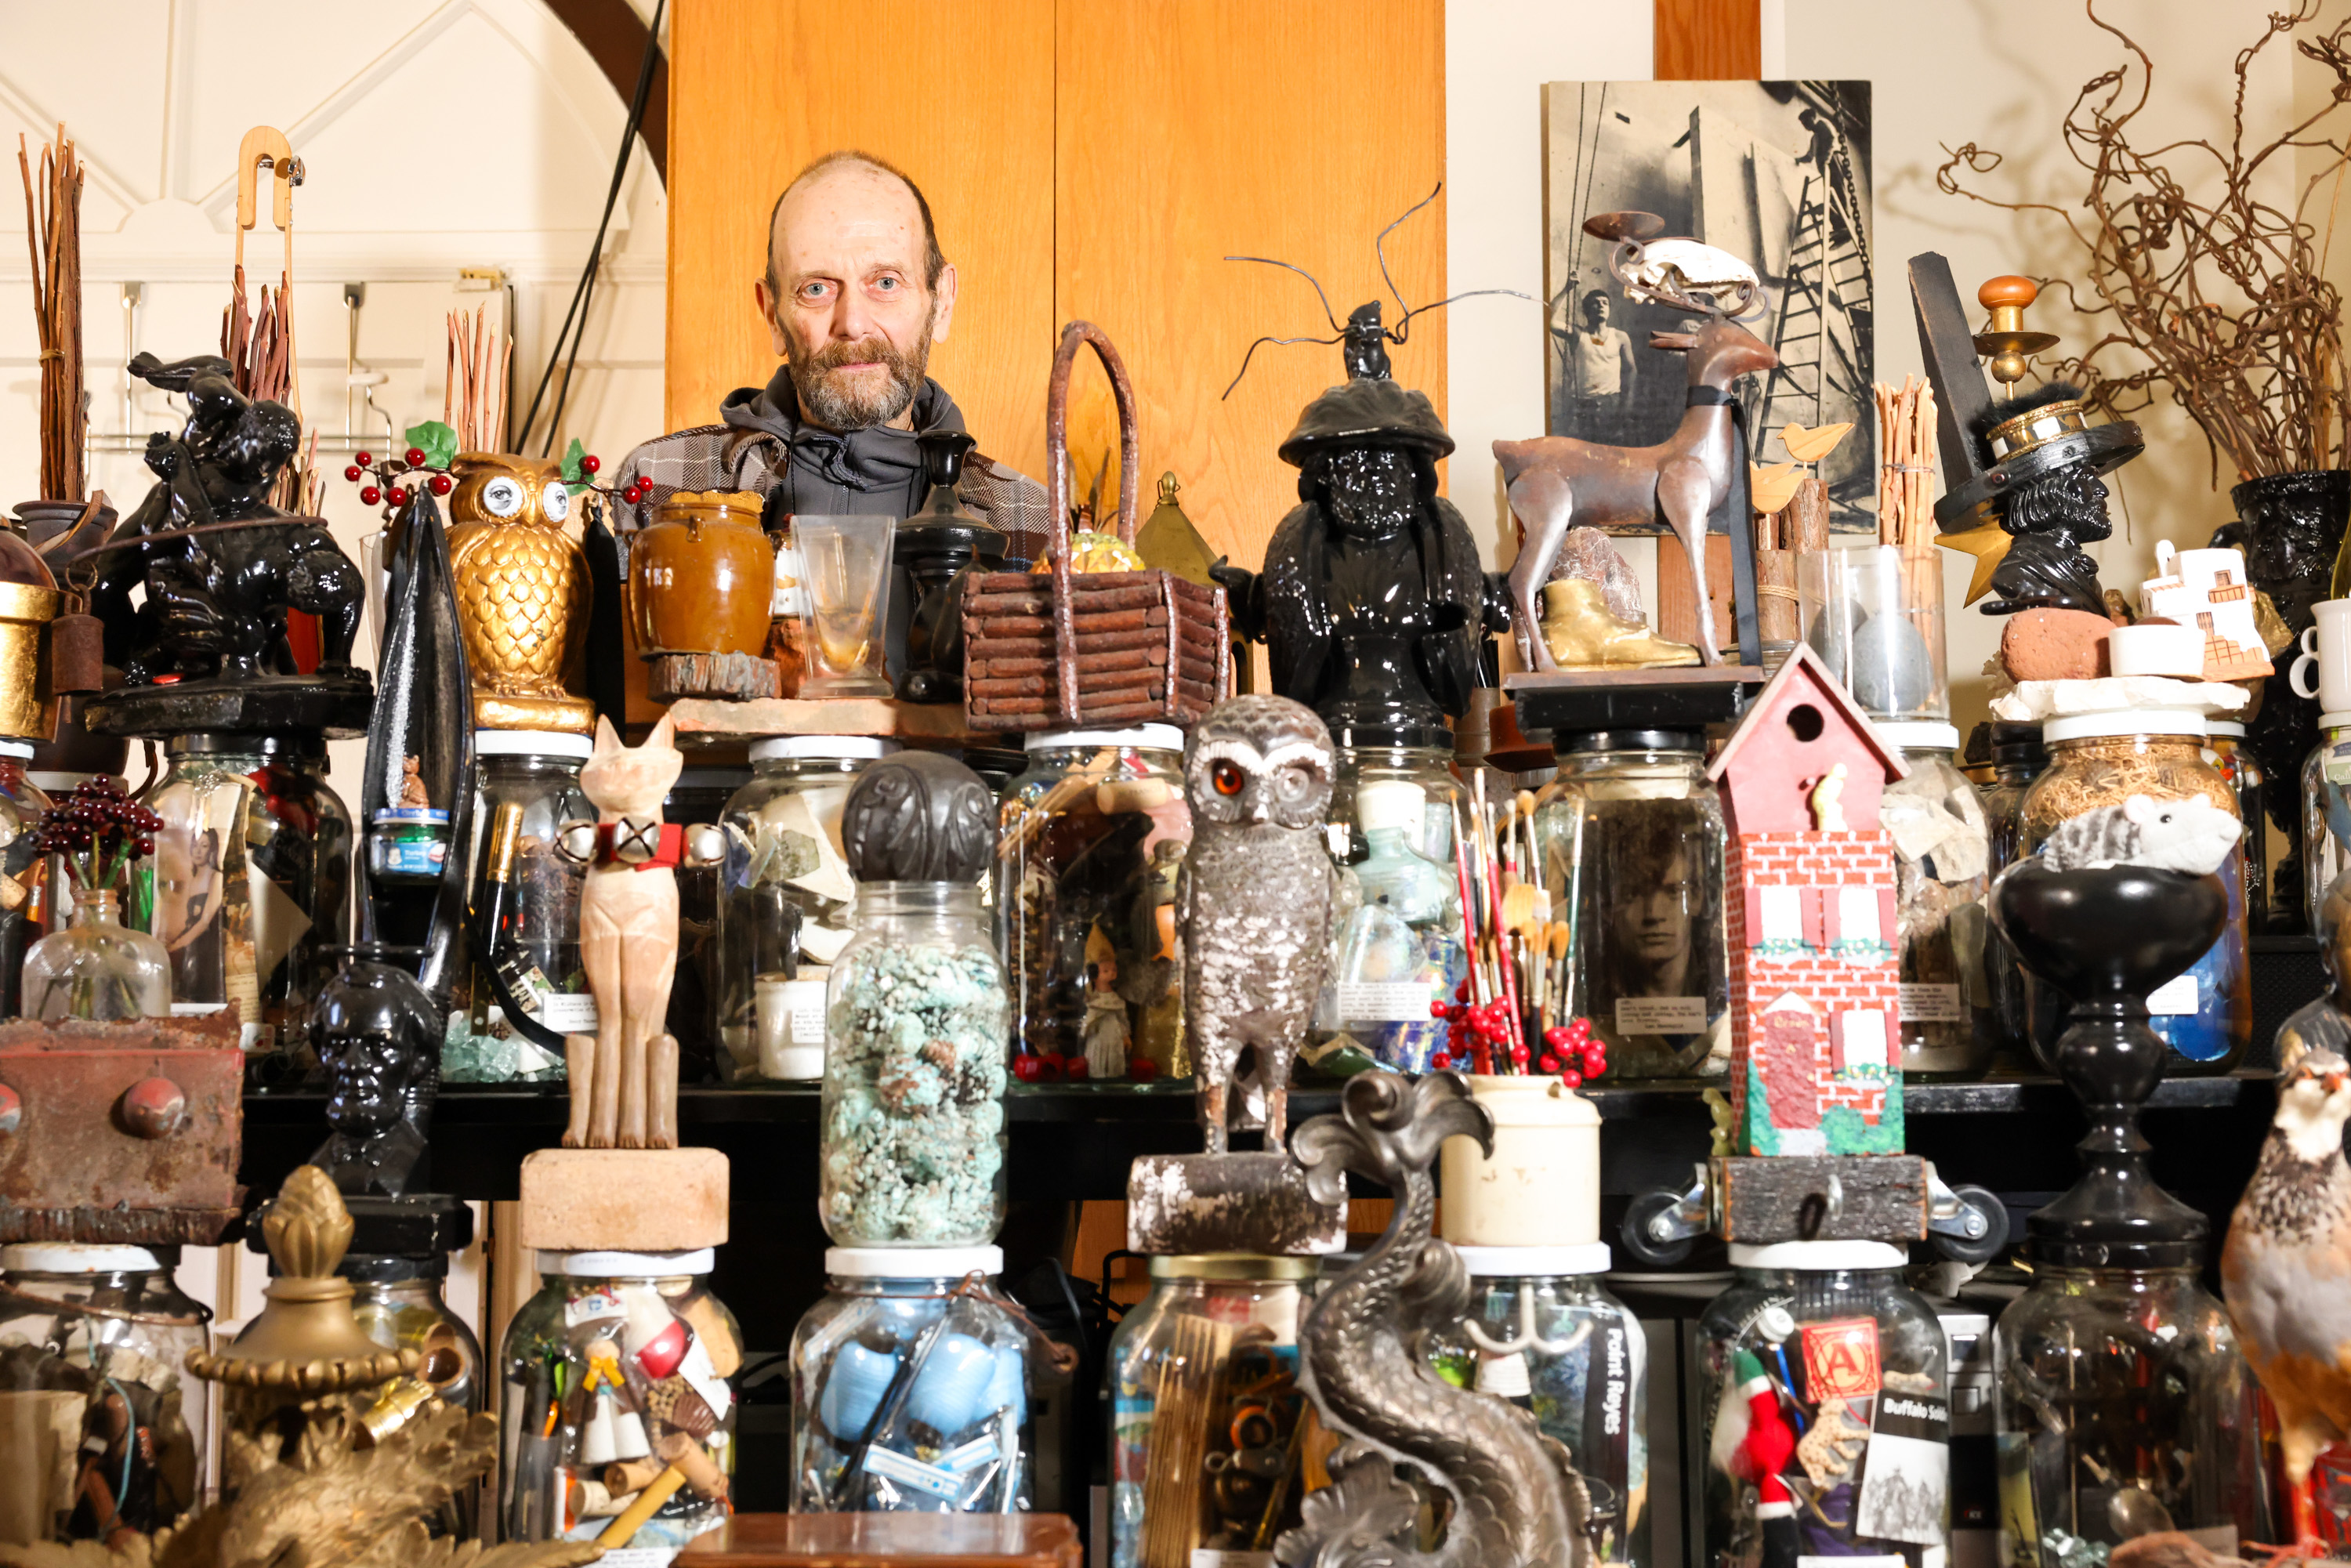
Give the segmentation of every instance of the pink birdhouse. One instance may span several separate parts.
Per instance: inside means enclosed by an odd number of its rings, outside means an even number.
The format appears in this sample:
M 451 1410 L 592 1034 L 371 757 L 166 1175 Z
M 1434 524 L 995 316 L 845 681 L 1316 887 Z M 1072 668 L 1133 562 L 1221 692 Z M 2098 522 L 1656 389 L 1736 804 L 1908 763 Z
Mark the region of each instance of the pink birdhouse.
M 1732 1030 L 1731 1096 L 1736 1153 L 1745 1155 L 1846 1155 L 1903 1152 L 1899 1046 L 1900 998 L 1895 856 L 1878 819 L 1883 787 L 1907 774 L 1905 764 L 1808 645 L 1800 643 L 1761 691 L 1708 771 L 1722 794 L 1729 834 L 1726 868 Z

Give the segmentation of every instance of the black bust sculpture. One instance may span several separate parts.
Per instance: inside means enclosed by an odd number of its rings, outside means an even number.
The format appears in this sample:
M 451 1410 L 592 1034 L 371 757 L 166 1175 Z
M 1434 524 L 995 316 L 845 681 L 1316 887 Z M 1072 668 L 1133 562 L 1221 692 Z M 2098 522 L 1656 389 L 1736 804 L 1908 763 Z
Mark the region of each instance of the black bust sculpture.
M 426 1149 L 432 1104 L 436 1092 L 444 1016 L 412 974 L 375 959 L 392 955 L 381 947 L 360 947 L 321 991 L 314 1005 L 309 1028 L 311 1044 L 329 1077 L 328 1118 L 333 1133 L 311 1157 L 346 1196 L 405 1197 Z
M 1976 436 L 1991 440 L 1993 465 L 2007 464 L 2019 474 L 2003 496 L 1999 522 L 2012 540 L 1991 578 L 1991 597 L 1982 607 L 1988 614 L 2007 614 L 2035 607 L 2074 609 L 2102 615 L 2106 613 L 2095 563 L 2080 546 L 2109 538 L 2112 529 L 2100 456 L 2074 451 L 2079 425 L 2079 389 L 2056 382 L 2025 395 L 1994 403 L 1978 423 Z M 2017 426 L 2017 422 L 2046 409 L 2065 426 L 2064 442 Z
M 1351 380 L 1314 398 L 1280 449 L 1280 456 L 1301 468 L 1300 504 L 1282 519 L 1269 543 L 1261 575 L 1219 564 L 1212 572 L 1230 591 L 1235 627 L 1268 645 L 1273 692 L 1312 706 L 1341 744 L 1447 744 L 1443 726 L 1468 709 L 1488 590 L 1474 539 L 1459 512 L 1437 494 L 1436 463 L 1455 447 L 1426 395 L 1392 382 L 1376 302 L 1351 314 L 1343 348 Z
M 268 733 L 307 728 L 350 736 L 367 721 L 369 676 L 351 664 L 364 598 L 361 575 L 319 519 L 287 515 L 266 497 L 300 444 L 299 420 L 281 403 L 249 399 L 233 385 L 227 361 L 205 355 L 165 365 L 142 353 L 131 361 L 131 374 L 186 397 L 190 414 L 183 431 L 151 435 L 145 461 L 159 481 L 103 544 L 78 559 L 93 569 L 92 609 L 105 625 L 105 660 L 124 671 L 127 686 L 89 702 L 85 721 L 95 733 L 152 737 L 197 731 Z M 298 674 L 286 636 L 288 607 L 319 617 L 322 658 L 314 675 Z M 143 586 L 146 603 L 133 607 L 131 594 Z

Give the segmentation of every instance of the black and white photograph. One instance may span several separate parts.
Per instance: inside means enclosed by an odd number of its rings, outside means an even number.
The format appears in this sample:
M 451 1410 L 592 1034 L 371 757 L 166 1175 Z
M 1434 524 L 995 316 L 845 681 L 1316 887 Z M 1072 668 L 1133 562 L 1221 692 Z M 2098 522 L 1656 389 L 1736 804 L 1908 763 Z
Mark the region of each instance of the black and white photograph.
M 1874 528 L 1876 475 L 1872 421 L 1873 314 L 1870 139 L 1871 84 L 1865 81 L 1563 82 L 1544 87 L 1548 433 L 1625 446 L 1661 442 L 1682 416 L 1687 370 L 1683 356 L 1648 347 L 1649 333 L 1686 329 L 1686 313 L 1631 300 L 1607 267 L 1612 244 L 1583 232 L 1591 216 L 1630 209 L 1657 215 L 1667 235 L 1690 237 L 1727 252 L 1755 269 L 1769 298 L 1747 326 L 1778 352 L 1780 367 L 1740 384 L 1759 465 L 1787 460 L 1772 434 L 1791 423 L 1808 428 L 1850 421 L 1857 427 L 1822 466 L 1837 529 Z
M 1855 1527 L 1861 1535 L 1934 1547 L 1942 1542 L 1949 1486 L 1949 1406 L 1941 1396 L 1914 1396 L 1886 1390 L 1877 1396 L 1856 1508 Z

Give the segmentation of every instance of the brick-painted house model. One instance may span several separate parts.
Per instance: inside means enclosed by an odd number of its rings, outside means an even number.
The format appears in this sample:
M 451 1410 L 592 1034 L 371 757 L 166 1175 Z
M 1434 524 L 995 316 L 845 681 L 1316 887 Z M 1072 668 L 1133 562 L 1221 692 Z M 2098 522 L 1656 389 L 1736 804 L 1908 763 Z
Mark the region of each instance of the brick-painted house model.
M 1881 741 L 1867 718 L 1808 644 L 1800 643 L 1759 695 L 1708 771 L 1721 793 L 1729 831 L 1726 875 L 1732 1052 L 1733 1155 L 1899 1154 L 1904 1150 L 1899 1049 L 1900 1004 L 1895 855 L 1878 820 L 1882 788 L 1907 772 L 1898 753 Z

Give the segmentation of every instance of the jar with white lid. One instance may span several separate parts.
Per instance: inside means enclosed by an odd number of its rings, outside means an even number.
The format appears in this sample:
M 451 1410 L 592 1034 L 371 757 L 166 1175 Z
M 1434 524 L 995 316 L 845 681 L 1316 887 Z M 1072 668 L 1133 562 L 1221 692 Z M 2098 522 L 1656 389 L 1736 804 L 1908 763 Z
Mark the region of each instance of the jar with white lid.
M 1408 831 L 1406 841 L 1414 851 L 1452 877 L 1456 862 L 1457 813 L 1466 794 L 1453 766 L 1453 742 L 1449 732 L 1439 727 L 1342 727 L 1333 730 L 1334 763 L 1333 789 L 1326 818 L 1332 858 L 1343 866 L 1357 866 L 1370 856 L 1372 848 L 1360 824 L 1356 795 L 1365 784 L 1392 780 L 1415 784 L 1423 790 L 1423 812 L 1417 831 Z
M 2239 810 L 2235 790 L 2205 754 L 2206 718 L 2193 710 L 2146 708 L 2053 717 L 2043 727 L 2051 764 L 2027 790 L 2022 811 L 2022 849 L 2032 853 L 2064 821 L 2090 811 L 2123 804 L 2134 794 L 2165 800 L 2203 796 L 2208 803 L 2234 816 Z M 2219 940 L 2194 966 L 2146 998 L 2152 1030 L 2171 1048 L 2166 1071 L 2181 1073 L 2226 1073 L 2241 1059 L 2252 1034 L 2248 933 L 2241 842 L 2219 870 L 2229 894 L 2229 921 Z M 2033 1045 L 2045 1068 L 2055 1071 L 2049 1056 L 2064 1023 L 2066 1001 L 2036 977 L 2027 974 L 2027 993 L 2032 997 Z
M 2335 878 L 2351 867 L 2351 712 L 2322 713 L 2318 724 L 2319 740 L 2304 763 L 2299 782 L 2304 827 L 2303 850 L 2305 930 L 2315 934 L 2323 930 L 2318 912 Z
M 999 796 L 999 831 L 992 883 L 996 922 L 1012 986 L 1014 1074 L 1022 1082 L 1182 1079 L 1192 1071 L 1183 1046 L 1181 975 L 1176 951 L 1176 886 L 1192 834 L 1182 774 L 1185 733 L 1171 724 L 1126 728 L 1042 732 L 1026 737 L 1026 768 Z
M 451 1082 L 554 1082 L 565 1076 L 561 1035 L 594 1032 L 598 1021 L 580 953 L 578 925 L 587 867 L 558 852 L 561 824 L 596 816 L 578 783 L 581 768 L 593 750 L 589 737 L 553 731 L 476 730 L 476 792 L 465 852 L 474 870 L 468 960 L 455 987 L 444 1046 L 444 1075 Z M 533 1038 L 516 1022 L 517 1012 L 554 1039 Z
M 900 749 L 896 741 L 863 736 L 794 736 L 765 738 L 751 745 L 752 779 L 729 797 L 720 818 L 726 854 L 718 873 L 718 1028 L 725 1062 L 736 1078 L 815 1082 L 823 1077 L 825 988 L 830 967 L 851 938 L 854 888 L 842 856 L 840 817 L 851 786 L 868 764 Z
M 705 1287 L 715 1252 L 704 1249 L 667 1253 L 539 1252 L 541 1286 L 508 1324 L 499 1359 L 504 1373 L 499 1508 L 504 1540 L 527 1542 L 565 1540 L 674 1552 L 726 1519 L 735 1458 L 736 1395 L 732 1381 L 742 1363 L 740 1331 L 732 1313 Z
M 1030 1409 L 1030 1335 L 1024 1321 L 1000 1292 L 1001 1249 L 988 1246 L 938 1249 L 830 1249 L 825 1255 L 826 1295 L 800 1319 L 790 1346 L 793 1421 L 792 1512 L 1007 1513 L 1031 1510 L 1034 1465 Z
M 1353 1044 L 1374 1061 L 1400 1071 L 1425 1072 L 1446 1037 L 1446 1025 L 1432 1014 L 1432 1006 L 1451 1001 L 1454 987 L 1467 976 L 1458 880 L 1450 862 L 1440 864 L 1421 852 L 1427 801 L 1426 787 L 1406 779 L 1379 779 L 1363 782 L 1356 790 L 1356 821 L 1369 852 L 1348 870 L 1356 881 L 1356 897 L 1334 935 L 1329 978 L 1315 1022 L 1315 1035 L 1325 1049 Z
M 43 1243 L 0 1248 L 0 1543 L 108 1540 L 117 1528 L 145 1533 L 176 1523 L 193 1510 L 202 1496 L 206 1449 L 206 1390 L 183 1370 L 189 1352 L 211 1349 L 210 1310 L 183 1294 L 172 1279 L 180 1248 Z
M 1880 738 L 1901 752 L 1908 775 L 1886 786 L 1880 804 L 1880 821 L 1895 849 L 1901 994 L 1901 1068 L 1907 1079 L 1949 1080 L 1981 1077 L 1995 1046 L 1991 993 L 1986 966 L 1990 874 L 1988 823 L 1975 787 L 1953 761 L 1959 739 L 1956 727 L 1938 721 L 1872 721 Z
M 1843 1240 L 1729 1246 L 1734 1281 L 1702 1313 L 1695 1333 L 1703 1439 L 1704 1548 L 1691 1562 L 1794 1566 L 1806 1558 L 1859 1558 L 1921 1563 L 1949 1561 L 1950 1368 L 1948 1338 L 1933 1306 L 1902 1281 L 1903 1249 L 1879 1241 Z
M 1519 1406 L 1532 1414 L 1543 1433 L 1566 1446 L 1587 1490 L 1595 1563 L 1651 1568 L 1650 1531 L 1654 1501 L 1649 1495 L 1646 1433 L 1646 1340 L 1640 1322 L 1606 1290 L 1604 1279 L 1613 1263 L 1604 1242 L 1557 1247 L 1456 1247 L 1473 1285 L 1469 1309 L 1458 1326 L 1432 1336 L 1429 1363 L 1449 1381 Z

